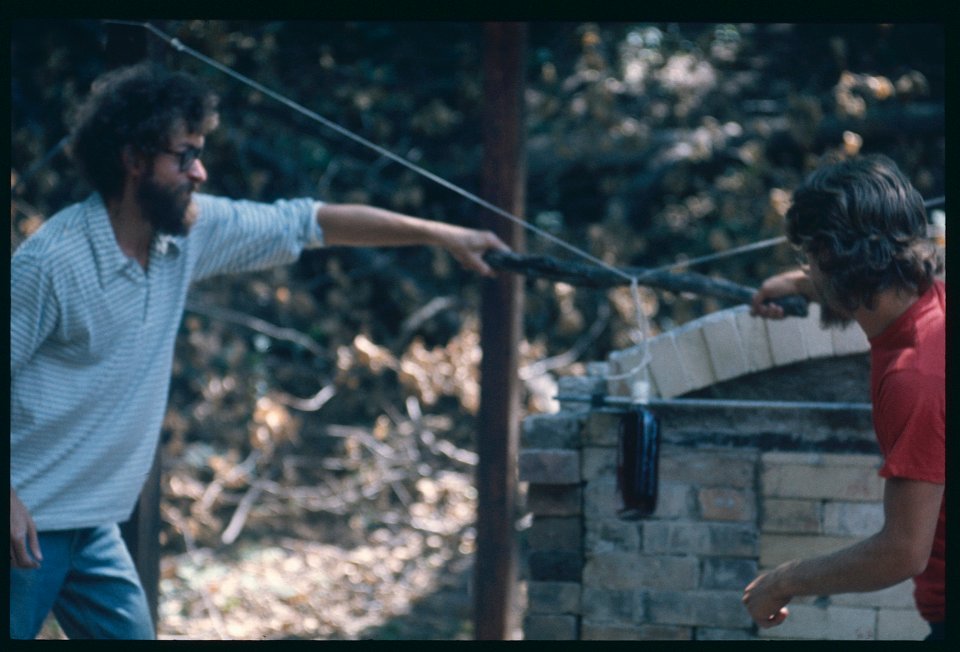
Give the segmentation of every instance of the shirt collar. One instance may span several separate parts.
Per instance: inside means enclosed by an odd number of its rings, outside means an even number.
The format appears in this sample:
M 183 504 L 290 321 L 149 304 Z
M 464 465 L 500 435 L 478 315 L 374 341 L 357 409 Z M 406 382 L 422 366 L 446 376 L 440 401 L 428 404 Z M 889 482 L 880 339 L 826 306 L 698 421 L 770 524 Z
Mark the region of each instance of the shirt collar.
M 99 193 L 94 193 L 87 201 L 85 206 L 86 220 L 86 226 L 91 244 L 95 263 L 101 284 L 103 286 L 112 275 L 120 272 L 127 267 L 129 260 L 123 253 L 118 244 L 104 203 Z

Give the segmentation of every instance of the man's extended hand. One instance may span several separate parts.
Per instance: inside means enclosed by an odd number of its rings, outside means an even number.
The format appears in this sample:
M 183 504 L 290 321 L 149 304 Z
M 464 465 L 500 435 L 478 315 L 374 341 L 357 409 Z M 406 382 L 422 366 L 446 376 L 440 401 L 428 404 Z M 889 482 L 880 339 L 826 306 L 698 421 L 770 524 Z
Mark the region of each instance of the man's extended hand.
M 483 255 L 489 250 L 510 251 L 509 247 L 498 238 L 493 232 L 452 227 L 444 234 L 442 246 L 466 269 L 488 276 L 494 275 L 494 270 L 483 260 Z
M 10 497 L 10 558 L 12 567 L 26 569 L 39 568 L 42 557 L 35 524 L 29 512 L 11 486 Z
M 792 295 L 802 295 L 809 301 L 815 298 L 812 284 L 808 275 L 802 270 L 793 270 L 769 277 L 751 299 L 751 314 L 770 319 L 782 319 L 785 315 L 783 308 L 775 303 L 768 303 L 769 300 Z

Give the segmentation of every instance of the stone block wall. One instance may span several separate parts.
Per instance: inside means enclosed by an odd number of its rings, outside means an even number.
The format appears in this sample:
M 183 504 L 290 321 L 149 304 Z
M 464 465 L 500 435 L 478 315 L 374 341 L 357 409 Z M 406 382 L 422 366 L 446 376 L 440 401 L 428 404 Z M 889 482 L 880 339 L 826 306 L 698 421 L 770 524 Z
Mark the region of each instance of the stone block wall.
M 730 639 L 919 640 L 928 630 L 913 606 L 911 581 L 879 592 L 800 598 L 790 604 L 791 615 L 781 627 L 757 631 L 740 601 L 744 587 L 760 572 L 789 559 L 826 553 L 871 535 L 882 526 L 882 479 L 876 474 L 880 463 L 868 412 L 838 413 L 814 410 L 761 411 L 671 406 L 656 409 L 662 430 L 657 509 L 650 517 L 635 521 L 620 520 L 616 472 L 620 410 L 567 401 L 558 413 L 530 416 L 523 423 L 519 468 L 532 521 L 524 536 L 527 607 L 523 635 L 530 640 L 726 640 Z M 785 375 L 803 376 L 806 363 L 821 376 L 835 358 L 851 352 L 863 354 L 865 344 L 849 334 L 826 337 L 809 323 L 794 323 L 790 332 L 781 334 L 736 310 L 653 341 L 675 358 L 655 372 L 656 396 L 678 396 L 716 383 L 787 364 Z M 629 369 L 630 351 L 614 356 L 617 362 L 593 364 L 589 376 L 561 380 L 560 395 L 590 395 L 609 391 L 608 371 Z M 775 359 L 770 341 L 780 337 L 800 349 Z M 764 347 L 747 346 L 746 333 L 764 332 Z M 757 376 L 756 392 L 777 385 L 767 377 Z M 802 395 L 778 398 L 807 401 Z M 860 399 L 840 396 L 837 401 Z

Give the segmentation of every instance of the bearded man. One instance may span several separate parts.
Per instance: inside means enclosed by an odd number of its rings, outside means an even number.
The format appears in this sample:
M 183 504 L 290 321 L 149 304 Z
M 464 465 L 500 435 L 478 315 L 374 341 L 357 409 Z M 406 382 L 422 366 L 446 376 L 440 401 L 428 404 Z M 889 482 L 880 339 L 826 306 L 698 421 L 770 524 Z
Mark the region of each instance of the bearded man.
M 72 154 L 95 191 L 87 200 L 59 211 L 19 247 L 11 261 L 11 344 L 10 630 L 12 639 L 34 639 L 51 610 L 69 638 L 149 639 L 156 637 L 145 595 L 117 524 L 129 519 L 154 458 L 167 401 L 175 341 L 190 285 L 197 280 L 295 262 L 305 248 L 338 245 L 361 246 L 441 246 L 465 267 L 486 276 L 493 273 L 481 257 L 489 249 L 508 249 L 494 234 L 420 219 L 366 206 L 326 204 L 310 197 L 266 204 L 211 196 L 197 192 L 209 174 L 201 161 L 206 137 L 217 124 L 216 97 L 196 78 L 152 65 L 140 65 L 111 72 L 95 82 L 91 95 L 79 109 L 72 134 Z

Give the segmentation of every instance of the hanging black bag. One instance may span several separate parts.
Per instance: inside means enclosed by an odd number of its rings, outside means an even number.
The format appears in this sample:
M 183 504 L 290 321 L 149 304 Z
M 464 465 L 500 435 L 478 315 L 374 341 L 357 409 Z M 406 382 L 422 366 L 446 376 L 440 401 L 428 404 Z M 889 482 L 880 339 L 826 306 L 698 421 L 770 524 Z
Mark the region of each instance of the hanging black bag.
M 619 517 L 626 520 L 636 520 L 650 515 L 655 511 L 657 502 L 658 468 L 660 441 L 660 428 L 659 419 L 649 410 L 641 406 L 623 414 L 620 421 L 617 474 L 617 482 L 621 500 L 621 506 L 617 513 Z

